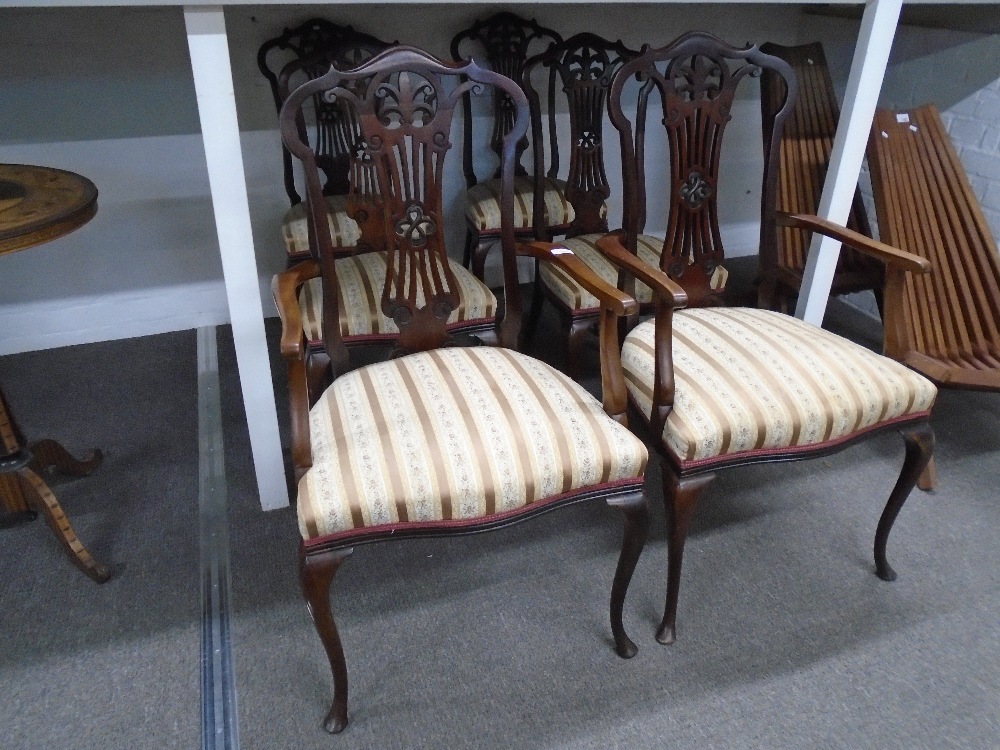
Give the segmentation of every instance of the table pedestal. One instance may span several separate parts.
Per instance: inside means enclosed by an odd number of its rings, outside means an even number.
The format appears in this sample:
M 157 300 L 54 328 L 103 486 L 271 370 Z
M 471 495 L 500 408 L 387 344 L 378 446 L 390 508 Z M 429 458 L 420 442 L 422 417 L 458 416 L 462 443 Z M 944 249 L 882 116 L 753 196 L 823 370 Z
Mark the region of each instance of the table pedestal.
M 41 513 L 71 559 L 81 570 L 98 583 L 104 583 L 110 576 L 110 569 L 94 560 L 80 541 L 56 498 L 41 476 L 50 469 L 74 476 L 84 476 L 96 469 L 103 457 L 97 449 L 85 460 L 77 460 L 54 440 L 43 440 L 28 446 L 0 390 L 0 506 L 5 512 L 0 515 L 0 528 L 10 528 L 32 520 Z M 97 208 L 97 190 L 93 183 L 80 175 L 62 170 L 28 165 L 0 164 L 0 255 L 20 251 L 61 237 L 85 224 L 95 215 Z

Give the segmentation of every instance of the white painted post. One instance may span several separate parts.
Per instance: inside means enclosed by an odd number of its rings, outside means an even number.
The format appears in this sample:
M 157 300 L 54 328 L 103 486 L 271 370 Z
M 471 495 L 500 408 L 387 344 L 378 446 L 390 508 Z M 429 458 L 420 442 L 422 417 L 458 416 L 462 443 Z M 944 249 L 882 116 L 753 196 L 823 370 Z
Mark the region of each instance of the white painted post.
M 903 0 L 869 0 L 865 8 L 845 95 L 844 107 L 833 145 L 830 164 L 818 209 L 819 216 L 841 224 L 846 224 L 859 175 Z M 822 324 L 839 255 L 839 242 L 817 234 L 813 236 L 795 315 L 817 326 Z
M 264 509 L 287 507 L 288 501 L 272 381 L 263 322 L 263 315 L 253 241 L 224 14 L 221 6 L 185 6 L 184 14 L 227 296 L 252 451 L 261 504 Z

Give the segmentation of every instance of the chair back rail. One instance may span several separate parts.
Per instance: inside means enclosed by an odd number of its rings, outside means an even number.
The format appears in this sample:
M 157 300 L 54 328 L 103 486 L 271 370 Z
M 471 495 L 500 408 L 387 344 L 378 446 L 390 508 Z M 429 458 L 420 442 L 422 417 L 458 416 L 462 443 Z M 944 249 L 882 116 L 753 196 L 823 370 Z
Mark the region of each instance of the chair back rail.
M 690 32 L 662 49 L 644 48 L 638 57 L 622 66 L 612 84 L 609 101 L 609 117 L 620 133 L 625 199 L 625 246 L 635 253 L 637 236 L 643 232 L 646 220 L 646 128 L 650 105 L 659 105 L 668 143 L 669 164 L 658 165 L 654 175 L 668 175 L 670 184 L 669 212 L 660 268 L 685 289 L 691 306 L 719 303 L 712 279 L 725 257 L 718 216 L 719 166 L 725 129 L 731 119 L 736 90 L 744 80 L 769 70 L 786 81 L 784 103 L 762 122 L 764 161 L 761 197 L 760 264 L 773 266 L 776 252 L 776 210 L 779 144 L 784 124 L 793 107 L 797 91 L 795 76 L 789 64 L 754 47 L 736 48 L 705 32 Z
M 927 105 L 899 113 L 877 110 L 868 149 L 881 240 L 931 261 L 932 273 L 907 278 L 902 315 L 905 322 L 905 340 L 887 344 L 887 354 L 906 362 L 940 383 L 962 387 L 1000 389 L 1000 263 L 997 246 L 959 158 L 945 130 L 936 107 Z
M 377 186 L 382 202 L 380 213 L 387 250 L 386 282 L 379 293 L 382 312 L 394 320 L 400 331 L 397 354 L 432 349 L 452 342 L 445 323 L 459 301 L 457 280 L 447 260 L 442 203 L 443 162 L 452 145 L 451 130 L 454 114 L 463 96 L 474 89 L 496 88 L 511 98 L 516 114 L 513 128 L 504 139 L 502 151 L 502 241 L 506 315 L 498 317 L 500 340 L 505 346 L 516 347 L 521 308 L 514 254 L 513 183 L 516 144 L 526 133 L 529 118 L 527 101 L 519 86 L 508 78 L 480 67 L 476 62 L 444 63 L 417 49 L 401 46 L 387 50 L 349 72 L 332 67 L 327 74 L 305 83 L 288 96 L 281 115 L 282 136 L 290 152 L 302 161 L 306 178 L 310 240 L 317 249 L 324 276 L 323 310 L 338 310 L 333 243 L 325 226 L 326 217 L 315 149 L 301 136 L 299 112 L 303 104 L 318 96 L 328 104 L 351 111 L 361 135 L 353 162 L 359 176 L 351 181 L 351 197 L 365 185 Z M 344 347 L 338 325 L 324 325 L 327 351 L 333 360 Z

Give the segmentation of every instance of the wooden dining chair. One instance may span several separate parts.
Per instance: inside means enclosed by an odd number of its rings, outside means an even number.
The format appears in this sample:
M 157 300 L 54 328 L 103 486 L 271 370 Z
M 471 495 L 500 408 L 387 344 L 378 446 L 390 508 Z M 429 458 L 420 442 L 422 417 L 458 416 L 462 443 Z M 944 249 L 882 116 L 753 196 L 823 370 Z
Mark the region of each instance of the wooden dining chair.
M 885 354 L 918 371 L 940 387 L 1000 392 L 1000 261 L 997 244 L 956 151 L 933 103 L 904 111 L 877 110 L 867 148 L 880 238 L 930 262 L 933 273 L 907 279 L 901 294 L 890 309 L 887 299 L 884 318 L 886 326 Z M 928 490 L 936 485 L 933 461 L 920 482 Z
M 351 71 L 334 70 L 291 93 L 281 115 L 282 137 L 305 171 L 309 227 L 321 258 L 278 274 L 273 287 L 282 323 L 281 351 L 288 362 L 293 464 L 298 487 L 301 585 L 334 677 L 334 699 L 324 726 L 333 733 L 347 725 L 347 677 L 344 647 L 329 603 L 331 579 L 354 548 L 378 541 L 470 533 L 504 527 L 559 507 L 589 499 L 602 499 L 625 512 L 625 533 L 611 591 L 611 628 L 617 653 L 627 659 L 637 651 L 623 628 L 622 611 L 626 590 L 646 537 L 647 511 L 642 485 L 647 456 L 645 446 L 623 426 L 626 398 L 617 345 L 617 320 L 635 309 L 634 301 L 590 273 L 574 256 L 543 244 L 521 246 L 521 254 L 553 259 L 601 299 L 603 404 L 559 371 L 516 351 L 521 315 L 513 216 L 515 148 L 528 129 L 528 105 L 518 83 L 473 63 L 444 63 L 415 48 L 396 46 Z M 379 287 L 368 290 L 397 329 L 393 359 L 344 372 L 311 404 L 307 380 L 307 334 L 298 301 L 298 288 L 314 275 L 321 280 L 325 306 L 335 310 L 343 293 L 342 268 L 325 225 L 324 197 L 314 148 L 300 137 L 295 108 L 316 94 L 353 110 L 361 127 L 363 156 L 356 163 L 374 169 L 383 195 L 387 269 Z M 461 302 L 457 271 L 447 260 L 442 202 L 443 163 L 452 146 L 452 118 L 464 94 L 471 88 L 494 88 L 511 100 L 513 119 L 501 146 L 501 239 L 505 306 L 493 325 L 502 347 L 460 346 L 447 322 Z M 347 355 L 338 328 L 326 328 L 325 344 L 334 362 Z
M 534 217 L 543 217 L 543 181 L 556 179 L 563 159 L 568 167 L 568 174 L 561 188 L 568 222 L 562 230 L 566 238 L 561 244 L 572 251 L 611 285 L 617 283 L 617 271 L 603 259 L 595 242 L 608 231 L 607 202 L 611 190 L 606 171 L 603 145 L 607 92 L 615 72 L 626 62 L 639 54 L 619 41 L 612 41 L 591 33 L 580 33 L 529 59 L 524 66 L 523 84 L 531 108 L 535 174 Z M 597 323 L 600 309 L 598 300 L 574 279 L 549 262 L 539 261 L 527 333 L 529 341 L 533 336 L 545 298 L 558 309 L 568 331 L 567 346 L 567 372 L 574 377 L 580 374 L 583 345 Z M 560 143 L 554 131 L 543 148 L 543 118 L 539 85 L 554 72 L 558 78 L 556 89 L 549 88 L 548 102 L 568 111 L 569 137 Z M 537 218 L 535 233 L 541 238 L 552 235 L 542 218 Z M 546 150 L 549 167 L 546 173 Z
M 503 140 L 514 123 L 514 110 L 510 101 L 502 95 L 492 98 L 488 121 L 481 131 L 474 128 L 472 91 L 463 95 L 463 171 L 466 183 L 466 240 L 463 263 L 480 279 L 484 278 L 487 255 L 500 238 L 500 161 Z M 556 31 L 509 12 L 504 11 L 474 23 L 454 36 L 449 47 L 454 61 L 475 59 L 494 71 L 520 83 L 525 63 L 530 56 L 563 39 Z M 520 239 L 536 239 L 534 191 L 541 189 L 542 226 L 545 232 L 540 238 L 548 238 L 563 233 L 572 219 L 564 194 L 565 184 L 553 176 L 543 177 L 540 188 L 521 162 L 530 144 L 526 138 L 518 143 L 515 157 L 514 208 L 515 235 Z M 477 176 L 476 167 L 482 160 L 484 146 L 494 155 L 497 169 L 487 177 Z M 547 114 L 548 136 L 554 137 L 556 123 L 554 96 L 550 96 Z M 554 92 L 555 80 L 554 70 L 549 83 L 549 91 Z M 537 139 L 530 147 L 541 146 Z
M 754 47 L 736 48 L 706 33 L 692 31 L 664 48 L 648 49 L 618 71 L 609 94 L 609 117 L 620 133 L 625 195 L 625 227 L 597 243 L 610 261 L 625 271 L 624 289 L 637 280 L 650 288 L 656 303 L 654 317 L 634 325 L 623 342 L 622 359 L 630 400 L 656 437 L 661 457 L 668 530 L 667 594 L 664 615 L 656 638 L 662 643 L 674 642 L 682 556 L 688 527 L 698 502 L 719 470 L 741 465 L 795 460 L 827 455 L 885 430 L 900 430 L 907 448 L 903 468 L 878 523 L 874 548 L 877 575 L 887 581 L 896 577 L 886 558 L 886 540 L 896 517 L 932 453 L 933 433 L 927 421 L 937 389 L 925 378 L 890 359 L 795 318 L 770 310 L 711 305 L 711 276 L 721 252 L 717 205 L 722 142 L 739 86 L 765 70 L 784 78 L 787 96 L 772 120 L 764 121 L 761 252 L 780 226 L 826 234 L 880 259 L 887 266 L 886 309 L 899 302 L 907 277 L 927 271 L 928 262 L 813 216 L 777 214 L 775 176 L 783 125 L 793 106 L 797 89 L 794 73 L 785 62 Z M 673 194 L 658 267 L 647 262 L 637 250 L 637 237 L 644 220 L 646 180 L 669 180 Z M 663 124 L 669 153 L 647 148 L 646 122 Z
M 786 61 L 794 71 L 798 84 L 798 96 L 785 124 L 780 144 L 777 171 L 777 209 L 786 213 L 816 214 L 828 169 L 833 142 L 839 120 L 839 106 L 821 42 L 795 46 L 784 46 L 772 43 L 761 44 L 761 51 Z M 763 289 L 773 290 L 774 298 L 758 300 L 762 306 L 776 306 L 785 311 L 794 308 L 794 300 L 801 288 L 809 247 L 807 233 L 784 226 L 775 234 L 776 250 L 768 255 L 759 272 L 768 279 Z M 832 296 L 869 290 L 875 293 L 881 310 L 881 293 L 884 283 L 884 266 L 880 261 L 845 245 L 840 251 L 831 287 Z M 761 118 L 772 121 L 787 95 L 781 76 L 765 70 L 761 76 Z M 872 233 L 860 191 L 856 189 L 847 223 L 848 228 L 870 237 Z
M 281 35 L 265 42 L 258 50 L 258 67 L 269 82 L 277 113 L 290 91 L 307 80 L 323 75 L 333 64 L 343 69 L 355 67 L 393 44 L 352 28 L 316 18 L 293 28 L 286 28 Z M 308 134 L 317 151 L 318 164 L 324 175 L 324 191 L 334 245 L 352 254 L 379 249 L 377 240 L 373 240 L 357 220 L 360 209 L 348 210 L 348 179 L 352 142 L 349 124 L 342 121 L 339 110 L 317 98 L 302 109 L 302 133 Z M 282 220 L 282 233 L 289 266 L 310 257 L 305 206 L 297 185 L 291 155 L 282 143 L 283 180 L 290 207 Z

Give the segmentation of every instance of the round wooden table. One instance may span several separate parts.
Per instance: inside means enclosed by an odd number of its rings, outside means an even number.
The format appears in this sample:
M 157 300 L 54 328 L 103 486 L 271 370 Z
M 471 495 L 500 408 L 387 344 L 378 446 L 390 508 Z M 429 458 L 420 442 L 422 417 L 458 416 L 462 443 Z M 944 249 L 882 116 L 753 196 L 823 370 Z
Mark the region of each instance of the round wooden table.
M 8 527 L 33 518 L 40 511 L 74 563 L 96 582 L 103 583 L 111 576 L 108 568 L 94 560 L 79 540 L 61 507 L 42 477 L 47 469 L 54 468 L 63 473 L 80 476 L 91 473 L 101 462 L 103 455 L 96 449 L 84 460 L 76 459 L 54 440 L 42 440 L 27 446 L 0 389 L 0 505 L 7 511 L 0 519 L 0 527 Z M 98 191 L 91 181 L 75 173 L 52 168 L 28 165 L 0 164 L 0 255 L 31 248 L 66 235 L 88 222 L 96 214 Z

